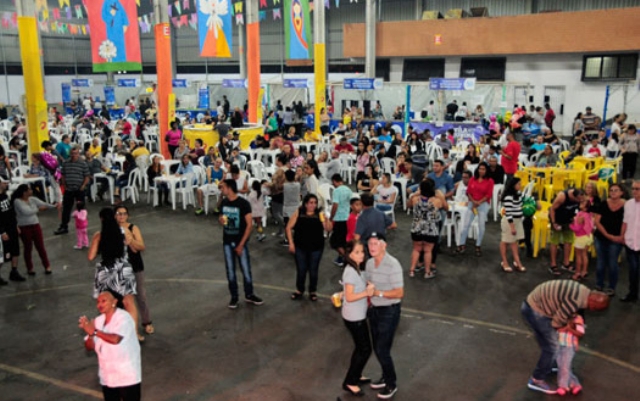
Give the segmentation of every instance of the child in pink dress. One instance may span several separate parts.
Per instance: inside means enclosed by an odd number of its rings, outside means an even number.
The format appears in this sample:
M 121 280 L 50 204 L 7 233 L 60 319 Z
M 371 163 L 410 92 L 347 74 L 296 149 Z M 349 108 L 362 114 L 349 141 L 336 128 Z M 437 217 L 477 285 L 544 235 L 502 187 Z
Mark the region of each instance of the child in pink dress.
M 583 280 L 587 275 L 587 269 L 589 261 L 588 252 L 589 248 L 593 243 L 593 238 L 592 234 L 594 227 L 593 217 L 589 211 L 589 203 L 585 200 L 580 205 L 579 211 L 576 215 L 570 227 L 574 232 L 574 244 L 576 264 L 575 274 L 572 276 L 573 280 Z
M 88 214 L 83 201 L 76 204 L 77 210 L 72 213 L 72 217 L 74 218 L 75 222 L 76 231 L 77 239 L 77 245 L 73 248 L 79 250 L 89 246 L 87 230 L 88 222 Z

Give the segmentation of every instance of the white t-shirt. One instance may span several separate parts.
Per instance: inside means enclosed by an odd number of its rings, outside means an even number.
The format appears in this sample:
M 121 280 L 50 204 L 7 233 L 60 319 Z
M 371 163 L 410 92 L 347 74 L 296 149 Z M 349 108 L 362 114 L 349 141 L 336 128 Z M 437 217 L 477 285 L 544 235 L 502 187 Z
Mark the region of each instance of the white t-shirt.
M 90 110 L 91 108 L 91 100 L 89 99 L 84 99 L 83 102 L 83 106 L 85 110 Z
M 98 316 L 95 320 L 95 326 L 97 330 L 107 333 L 120 335 L 122 339 L 119 344 L 110 344 L 96 336 L 94 337 L 95 351 L 98 357 L 99 365 L 99 377 L 101 385 L 113 388 L 130 386 L 135 385 L 141 382 L 141 362 L 140 347 L 136 333 L 135 324 L 129 313 L 117 307 L 109 323 L 105 326 L 105 314 Z
M 392 197 L 395 192 L 395 187 L 392 185 L 388 187 L 388 188 L 381 184 L 377 186 L 377 192 L 379 196 L 379 199 L 385 203 L 391 202 L 390 201 Z
M 367 299 L 366 297 L 357 301 L 349 302 L 344 299 L 342 309 L 342 315 L 343 319 L 352 322 L 362 321 L 366 319 L 368 306 Z M 342 281 L 344 286 L 344 291 L 346 291 L 346 285 L 349 284 L 353 285 L 353 293 L 360 293 L 366 290 L 367 282 L 365 272 L 358 273 L 353 267 L 349 265 L 343 271 Z

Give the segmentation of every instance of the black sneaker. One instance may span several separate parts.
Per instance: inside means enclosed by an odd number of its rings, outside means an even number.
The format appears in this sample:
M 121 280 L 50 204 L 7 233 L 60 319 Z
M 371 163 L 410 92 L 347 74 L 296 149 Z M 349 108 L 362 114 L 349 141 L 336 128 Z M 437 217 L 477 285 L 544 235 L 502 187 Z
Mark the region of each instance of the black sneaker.
M 232 309 L 236 309 L 238 306 L 238 298 L 231 298 L 231 299 L 228 305 L 228 308 Z
M 264 303 L 263 300 L 254 294 L 244 298 L 247 303 L 251 303 L 258 306 L 263 304 Z
M 22 276 L 19 273 L 16 269 L 12 269 L 9 276 L 9 281 L 23 282 L 27 280 Z
M 385 378 L 380 378 L 380 379 L 376 381 L 372 381 L 369 386 L 373 389 L 382 389 L 386 387 L 386 385 L 384 379 Z
M 63 227 L 59 227 L 55 232 L 54 230 L 54 235 L 57 235 L 68 234 L 68 228 Z
M 380 399 L 390 399 L 394 396 L 397 391 L 397 387 L 393 388 L 388 387 L 390 386 L 386 386 L 378 393 L 377 397 Z
M 0 277 L 0 286 L 4 286 L 8 285 L 8 282 Z

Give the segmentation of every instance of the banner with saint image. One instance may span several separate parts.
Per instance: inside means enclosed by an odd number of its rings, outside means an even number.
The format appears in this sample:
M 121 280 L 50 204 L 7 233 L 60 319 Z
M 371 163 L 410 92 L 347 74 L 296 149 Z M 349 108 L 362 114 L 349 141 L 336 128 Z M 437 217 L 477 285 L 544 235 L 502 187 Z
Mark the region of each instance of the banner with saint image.
M 138 71 L 142 70 L 137 8 L 136 0 L 84 0 L 84 4 L 87 11 L 89 21 L 93 68 L 93 72 L 128 71 Z
M 310 59 L 313 53 L 312 48 L 312 40 L 311 31 L 312 22 L 310 18 L 309 5 L 309 0 L 284 0 L 284 18 L 286 59 Z
M 197 0 L 198 31 L 199 41 L 200 57 L 230 58 L 232 45 L 232 21 L 229 0 Z

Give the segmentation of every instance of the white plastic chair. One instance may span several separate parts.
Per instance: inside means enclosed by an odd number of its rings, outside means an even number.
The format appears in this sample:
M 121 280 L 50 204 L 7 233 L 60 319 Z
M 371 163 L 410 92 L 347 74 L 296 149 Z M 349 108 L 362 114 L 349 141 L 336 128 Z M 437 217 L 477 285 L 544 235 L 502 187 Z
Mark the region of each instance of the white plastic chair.
M 258 160 L 253 160 L 248 162 L 247 163 L 247 171 L 255 178 L 260 180 L 265 179 L 267 178 L 267 174 L 266 172 L 264 163 Z
M 197 183 L 198 186 L 203 185 L 206 180 L 206 173 L 204 168 L 199 165 L 194 165 L 193 168 L 194 173 Z
M 393 175 L 395 174 L 396 161 L 393 159 L 389 157 L 385 157 L 380 160 L 380 162 L 383 172 Z
M 195 205 L 195 199 L 193 187 L 194 175 L 193 173 L 183 174 L 180 184 L 179 188 L 176 188 L 176 195 L 181 195 L 183 208 L 185 211 L 188 203 L 190 205 Z
M 137 186 L 141 179 L 141 172 L 139 168 L 134 168 L 131 172 L 129 176 L 127 186 L 123 187 L 121 191 L 121 199 L 124 201 L 127 197 L 128 194 L 131 199 L 133 204 L 136 204 L 137 199 L 139 199 L 139 190 Z
M 340 154 L 339 158 L 341 166 L 340 173 L 342 177 L 347 179 L 350 186 L 352 183 L 352 179 L 355 174 L 356 170 L 351 155 L 347 154 Z
M 323 208 L 326 215 L 329 216 L 331 212 L 332 200 L 332 195 L 335 188 L 332 184 L 324 183 L 319 185 L 318 190 L 318 194 L 321 199 Z
M 149 151 L 150 152 L 157 151 L 158 149 L 158 135 L 148 130 L 144 130 L 143 133 L 143 137 L 145 142 L 145 146 Z
M 503 184 L 495 184 L 494 186 L 493 193 L 491 201 L 491 208 L 493 209 L 493 213 L 494 221 L 498 221 L 499 210 L 501 206 L 500 197 L 501 197 L 504 186 Z

